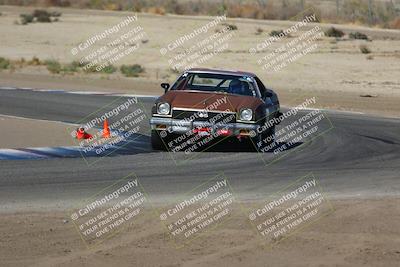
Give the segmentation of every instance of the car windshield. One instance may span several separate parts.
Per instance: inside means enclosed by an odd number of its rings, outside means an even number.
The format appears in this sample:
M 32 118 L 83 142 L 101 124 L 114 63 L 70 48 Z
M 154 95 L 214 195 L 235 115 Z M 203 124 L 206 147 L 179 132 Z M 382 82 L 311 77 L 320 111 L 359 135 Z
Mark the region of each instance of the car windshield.
M 185 73 L 180 77 L 172 87 L 171 90 L 192 90 L 208 92 L 223 92 L 231 94 L 250 96 L 255 96 L 257 95 L 250 77 L 243 76 L 227 75 L 216 74 L 200 73 Z

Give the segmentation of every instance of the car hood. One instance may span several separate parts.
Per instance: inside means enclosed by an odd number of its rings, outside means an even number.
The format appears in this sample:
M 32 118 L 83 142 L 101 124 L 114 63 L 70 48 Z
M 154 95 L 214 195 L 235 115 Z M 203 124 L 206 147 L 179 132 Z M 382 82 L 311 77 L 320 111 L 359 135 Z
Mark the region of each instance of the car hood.
M 250 96 L 246 96 L 227 94 L 223 93 L 209 92 L 189 91 L 185 90 L 185 91 L 174 90 L 172 91 L 168 91 L 167 93 L 160 97 L 158 102 L 168 102 L 172 107 L 177 109 L 180 108 L 203 109 L 207 108 L 211 110 L 224 111 L 238 112 L 242 108 L 250 108 L 254 110 L 263 103 L 260 99 Z

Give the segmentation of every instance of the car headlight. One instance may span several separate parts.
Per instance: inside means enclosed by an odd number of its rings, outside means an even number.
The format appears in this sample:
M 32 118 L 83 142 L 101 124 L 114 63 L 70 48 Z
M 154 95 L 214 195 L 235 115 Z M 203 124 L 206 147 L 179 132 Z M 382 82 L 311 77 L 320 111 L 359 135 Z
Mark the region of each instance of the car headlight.
M 157 110 L 158 114 L 166 115 L 169 114 L 170 110 L 170 105 L 167 103 L 161 103 L 159 104 L 158 105 Z
M 253 111 L 250 109 L 243 109 L 242 111 L 241 109 L 240 116 L 240 120 L 247 121 L 253 120 L 252 119 L 253 115 Z

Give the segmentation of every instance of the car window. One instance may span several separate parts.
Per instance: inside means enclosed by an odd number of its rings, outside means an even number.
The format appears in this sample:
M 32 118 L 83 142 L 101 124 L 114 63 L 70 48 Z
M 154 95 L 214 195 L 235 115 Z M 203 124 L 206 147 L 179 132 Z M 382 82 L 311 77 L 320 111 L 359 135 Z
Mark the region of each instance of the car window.
M 267 93 L 267 91 L 264 85 L 261 80 L 257 77 L 255 77 L 255 79 L 257 83 L 257 85 L 260 91 L 262 97 L 265 97 Z
M 175 82 L 171 88 L 171 90 L 180 90 L 184 87 L 183 86 L 185 83 L 187 76 L 188 75 L 184 75 L 180 76 L 176 82 Z
M 199 75 L 193 75 L 193 79 L 191 84 L 194 86 L 208 86 L 215 87 L 219 85 L 219 84 L 225 80 L 218 78 L 203 77 Z
M 257 95 L 253 84 L 249 78 L 240 76 L 232 75 L 211 74 L 203 73 L 194 73 L 190 74 L 186 74 L 185 76 L 181 76 L 173 86 L 171 90 L 191 90 L 213 92 L 223 92 L 231 94 L 253 96 Z
M 229 82 L 231 81 L 227 80 L 225 81 L 224 82 L 221 86 L 221 87 L 225 87 L 225 88 L 229 87 Z

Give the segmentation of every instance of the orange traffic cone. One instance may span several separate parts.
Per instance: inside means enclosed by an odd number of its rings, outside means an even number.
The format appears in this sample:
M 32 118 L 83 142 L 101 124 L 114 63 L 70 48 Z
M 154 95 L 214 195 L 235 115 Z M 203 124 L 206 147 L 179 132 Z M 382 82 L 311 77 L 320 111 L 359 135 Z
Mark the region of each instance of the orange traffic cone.
M 76 134 L 76 138 L 79 139 L 88 139 L 92 138 L 92 135 L 88 134 L 83 127 L 81 127 L 77 129 Z
M 110 130 L 109 128 L 107 118 L 104 122 L 103 127 L 103 133 L 102 137 L 105 138 L 109 138 L 111 137 Z

